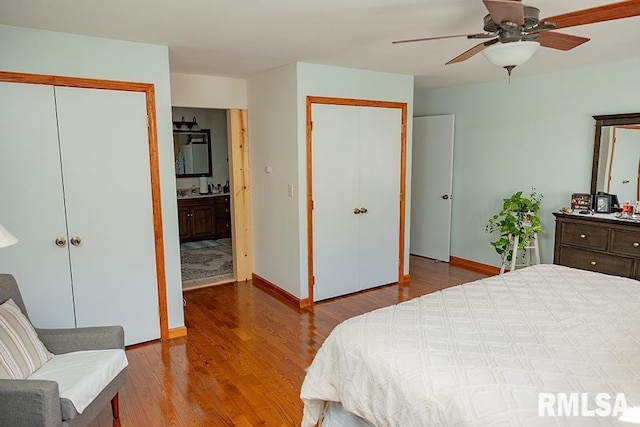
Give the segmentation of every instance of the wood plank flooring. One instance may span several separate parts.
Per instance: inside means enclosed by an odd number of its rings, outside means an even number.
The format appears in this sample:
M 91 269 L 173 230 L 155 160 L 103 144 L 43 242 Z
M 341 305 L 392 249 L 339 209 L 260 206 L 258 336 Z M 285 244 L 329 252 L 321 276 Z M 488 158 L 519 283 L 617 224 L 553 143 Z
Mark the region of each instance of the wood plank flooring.
M 295 309 L 253 286 L 250 282 L 222 285 L 186 292 L 185 320 L 189 336 L 165 342 L 155 342 L 134 346 L 126 350 L 129 361 L 128 381 L 120 393 L 120 420 L 113 420 L 108 405 L 91 426 L 299 426 L 302 415 L 302 405 L 299 395 L 305 369 L 326 337 L 337 324 L 350 317 L 452 286 L 481 278 L 487 275 L 412 256 L 410 262 L 411 285 L 390 285 L 315 304 L 312 311 Z

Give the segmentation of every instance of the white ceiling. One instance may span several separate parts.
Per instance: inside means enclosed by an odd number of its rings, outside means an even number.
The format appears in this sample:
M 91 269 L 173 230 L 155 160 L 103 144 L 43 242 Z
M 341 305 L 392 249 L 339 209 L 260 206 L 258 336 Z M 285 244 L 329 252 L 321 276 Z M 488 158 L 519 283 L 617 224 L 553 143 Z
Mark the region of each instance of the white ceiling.
M 482 32 L 482 17 L 487 13 L 481 0 L 189 0 L 184 1 L 150 0 L 0 0 L 0 23 L 4 24 L 169 46 L 171 72 L 246 78 L 273 68 L 299 61 L 416 75 L 416 87 L 430 88 L 506 79 L 506 72 L 491 65 L 480 54 L 463 63 L 444 66 L 445 62 L 474 45 L 476 41 L 458 38 L 392 46 L 391 41 L 401 39 Z M 591 41 L 571 51 L 564 52 L 541 48 L 530 61 L 514 71 L 514 77 L 543 73 L 594 64 L 640 57 L 640 17 L 562 30 L 567 33 L 590 37 Z M 531 0 L 528 4 L 538 7 L 543 17 L 610 3 L 602 0 Z

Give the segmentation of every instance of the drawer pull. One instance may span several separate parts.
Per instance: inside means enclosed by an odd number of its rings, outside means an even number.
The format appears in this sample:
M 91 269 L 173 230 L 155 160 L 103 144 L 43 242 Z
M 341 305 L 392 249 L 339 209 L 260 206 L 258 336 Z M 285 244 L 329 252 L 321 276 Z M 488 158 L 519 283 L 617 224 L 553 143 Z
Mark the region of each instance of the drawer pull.
M 585 239 L 587 237 L 586 234 L 582 234 L 579 236 L 583 239 Z
M 639 242 L 635 242 L 634 241 L 633 246 L 637 248 L 638 247 L 640 247 L 640 243 Z
M 592 261 L 589 263 L 593 266 L 594 266 L 598 263 L 596 261 Z

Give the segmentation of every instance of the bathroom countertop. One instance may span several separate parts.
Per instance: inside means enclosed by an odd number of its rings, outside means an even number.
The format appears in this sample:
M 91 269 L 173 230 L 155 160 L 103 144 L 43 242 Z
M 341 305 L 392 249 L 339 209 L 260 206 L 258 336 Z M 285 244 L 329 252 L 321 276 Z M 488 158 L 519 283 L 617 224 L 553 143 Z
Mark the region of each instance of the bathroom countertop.
M 223 196 L 227 196 L 231 193 L 217 193 L 201 194 L 197 193 L 195 194 L 190 194 L 186 196 L 179 196 L 176 198 L 180 200 L 183 199 L 193 199 L 197 198 L 214 197 Z

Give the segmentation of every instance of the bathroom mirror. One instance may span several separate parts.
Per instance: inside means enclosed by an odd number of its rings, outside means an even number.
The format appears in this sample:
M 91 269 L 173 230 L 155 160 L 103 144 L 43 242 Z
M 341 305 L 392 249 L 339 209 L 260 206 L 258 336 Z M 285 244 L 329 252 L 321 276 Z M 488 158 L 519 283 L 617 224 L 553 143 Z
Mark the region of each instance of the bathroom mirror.
M 180 178 L 191 177 L 212 177 L 212 149 L 209 129 L 202 129 L 197 131 L 174 131 L 174 154 L 176 177 Z

